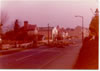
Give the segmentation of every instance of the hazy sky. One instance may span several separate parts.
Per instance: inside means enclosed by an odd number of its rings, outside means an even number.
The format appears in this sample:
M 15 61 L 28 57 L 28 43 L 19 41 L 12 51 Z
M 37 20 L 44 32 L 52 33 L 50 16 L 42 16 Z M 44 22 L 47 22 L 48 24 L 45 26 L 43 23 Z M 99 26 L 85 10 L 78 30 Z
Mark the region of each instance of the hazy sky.
M 8 20 L 7 24 L 13 24 L 11 23 L 15 21 L 15 19 L 19 19 L 22 23 L 22 25 L 24 20 L 30 21 L 29 22 L 29 24 L 37 24 L 37 26 L 47 26 L 48 22 L 50 25 L 50 26 L 54 26 L 59 25 L 62 27 L 67 27 L 65 28 L 69 27 L 73 28 L 77 26 L 77 25 L 81 26 L 82 24 L 82 19 L 79 17 L 75 18 L 77 17 L 74 16 L 79 15 L 84 17 L 84 26 L 87 27 L 89 26 L 91 18 L 93 17 L 93 15 L 90 9 L 91 7 L 93 11 L 93 13 L 98 6 L 98 4 L 97 0 L 1 0 L 1 5 L 0 9 L 3 11 L 4 11 L 8 14 L 9 18 L 9 22 Z

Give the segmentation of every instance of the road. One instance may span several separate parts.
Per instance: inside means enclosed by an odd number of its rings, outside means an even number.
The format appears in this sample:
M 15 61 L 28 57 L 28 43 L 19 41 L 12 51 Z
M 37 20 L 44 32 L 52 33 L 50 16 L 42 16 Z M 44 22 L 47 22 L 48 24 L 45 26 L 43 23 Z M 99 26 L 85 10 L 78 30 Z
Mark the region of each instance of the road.
M 19 52 L 14 53 L 12 54 L 0 56 L 0 69 L 71 69 L 73 65 L 74 65 L 76 60 L 78 56 L 79 50 L 80 52 L 81 43 L 78 43 L 73 45 L 67 46 L 64 48 L 58 48 L 54 47 L 54 48 L 43 47 L 31 49 L 26 50 Z

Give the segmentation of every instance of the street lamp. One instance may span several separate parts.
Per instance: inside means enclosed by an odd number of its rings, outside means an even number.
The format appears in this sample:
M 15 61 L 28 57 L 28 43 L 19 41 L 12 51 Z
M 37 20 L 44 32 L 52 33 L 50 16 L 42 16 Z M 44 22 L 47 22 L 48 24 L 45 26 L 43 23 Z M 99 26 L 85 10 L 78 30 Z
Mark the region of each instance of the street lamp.
M 0 24 L 0 49 L 2 49 L 2 28 L 3 24 Z
M 48 25 L 48 46 L 49 44 L 49 23 Z
M 84 27 L 83 29 L 84 25 L 84 20 L 83 22 L 84 18 L 83 16 L 74 16 L 76 17 L 80 17 L 82 20 L 82 43 L 84 38 L 84 32 L 83 34 L 84 31 Z

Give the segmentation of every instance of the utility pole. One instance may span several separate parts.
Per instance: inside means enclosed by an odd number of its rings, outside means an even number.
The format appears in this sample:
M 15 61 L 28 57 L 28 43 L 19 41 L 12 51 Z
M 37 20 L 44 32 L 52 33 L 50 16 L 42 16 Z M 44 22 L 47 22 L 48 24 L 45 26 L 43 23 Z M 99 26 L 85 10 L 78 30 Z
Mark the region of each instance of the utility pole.
M 49 23 L 48 25 L 48 46 L 49 44 Z
M 83 44 L 84 36 L 84 17 L 82 16 L 74 16 L 76 17 L 80 17 L 82 20 L 82 42 Z
M 83 23 L 84 23 L 83 19 L 83 15 L 82 17 L 82 42 L 84 41 L 84 24 Z
M 2 49 L 2 24 L 0 24 L 0 49 Z

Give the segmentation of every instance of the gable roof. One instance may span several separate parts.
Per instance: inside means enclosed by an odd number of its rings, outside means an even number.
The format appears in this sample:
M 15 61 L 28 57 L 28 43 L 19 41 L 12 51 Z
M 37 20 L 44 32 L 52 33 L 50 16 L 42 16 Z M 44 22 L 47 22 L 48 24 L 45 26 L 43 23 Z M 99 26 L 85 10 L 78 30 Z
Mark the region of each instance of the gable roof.
M 34 29 L 38 26 L 34 25 L 31 25 L 29 23 L 26 29 L 27 31 L 30 30 L 36 30 Z
M 39 31 L 47 31 L 48 29 L 48 27 L 38 27 Z M 49 30 L 51 30 L 55 27 L 49 27 Z
M 34 30 L 38 27 L 35 25 L 28 24 L 27 27 L 24 26 L 19 29 L 19 31 L 29 31 Z

